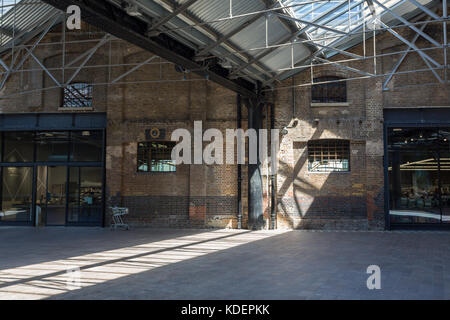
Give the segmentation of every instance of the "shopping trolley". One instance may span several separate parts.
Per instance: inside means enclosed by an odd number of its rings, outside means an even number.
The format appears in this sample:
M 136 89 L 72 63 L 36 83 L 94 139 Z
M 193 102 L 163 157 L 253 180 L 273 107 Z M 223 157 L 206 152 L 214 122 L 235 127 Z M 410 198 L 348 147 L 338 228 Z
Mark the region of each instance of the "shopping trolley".
M 111 228 L 117 229 L 117 227 L 122 227 L 126 229 L 127 230 L 129 230 L 129 225 L 124 222 L 123 217 L 123 216 L 128 214 L 128 208 L 118 207 L 111 207 L 112 213 L 112 221 Z

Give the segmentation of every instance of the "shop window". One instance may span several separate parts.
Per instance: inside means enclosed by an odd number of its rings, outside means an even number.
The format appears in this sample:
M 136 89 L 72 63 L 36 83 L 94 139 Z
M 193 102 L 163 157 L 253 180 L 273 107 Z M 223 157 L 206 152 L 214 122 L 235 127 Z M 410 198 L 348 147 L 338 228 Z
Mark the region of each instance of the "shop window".
M 319 77 L 314 79 L 314 83 L 320 83 L 318 84 L 312 85 L 311 90 L 312 98 L 311 103 L 340 103 L 347 102 L 347 92 L 346 81 L 343 80 L 343 78 L 331 76 L 327 76 L 325 77 Z
M 71 156 L 71 161 L 80 162 L 101 162 L 103 157 L 103 131 L 77 131 L 72 133 Z
M 29 162 L 33 161 L 34 151 L 34 132 L 4 132 L 4 151 L 3 162 L 8 162 L 12 163 L 17 162 Z
M 68 157 L 69 143 L 69 132 L 60 132 L 56 131 L 54 132 L 37 132 L 35 135 L 35 139 L 37 151 L 37 161 L 42 162 L 63 162 L 67 161 Z
M 92 107 L 92 100 L 93 86 L 89 84 L 85 83 L 74 83 L 67 86 L 63 89 L 63 101 L 62 108 L 88 108 Z
M 137 159 L 137 172 L 176 172 L 176 166 L 171 156 L 172 150 L 175 146 L 175 142 L 138 142 Z
M 350 144 L 348 140 L 324 139 L 326 140 L 316 140 L 308 142 L 308 172 L 346 172 L 350 171 L 349 162 L 350 164 Z

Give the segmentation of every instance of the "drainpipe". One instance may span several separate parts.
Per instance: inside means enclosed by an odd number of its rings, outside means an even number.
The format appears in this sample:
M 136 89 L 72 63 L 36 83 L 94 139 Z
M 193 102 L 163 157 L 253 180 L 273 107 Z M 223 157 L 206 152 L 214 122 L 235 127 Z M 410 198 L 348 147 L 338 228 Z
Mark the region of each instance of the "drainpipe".
M 238 229 L 242 229 L 242 166 L 238 161 L 238 165 L 237 170 L 238 168 L 237 177 L 237 204 L 238 210 L 237 221 L 237 225 Z M 241 129 L 242 127 L 242 102 L 241 95 L 237 94 L 237 129 Z
M 264 227 L 263 204 L 263 192 L 262 188 L 263 184 L 261 172 L 261 164 L 259 156 L 260 140 L 257 133 L 257 163 L 253 164 L 249 163 L 248 166 L 248 228 L 251 230 L 262 230 Z M 263 105 L 256 100 L 249 99 L 247 108 L 248 110 L 248 129 L 255 129 L 258 133 L 262 124 L 262 109 Z
M 295 83 L 295 78 L 293 75 L 292 80 L 292 114 L 293 112 L 292 118 L 295 119 L 296 115 L 296 100 Z
M 271 226 L 274 231 L 276 228 L 276 192 L 277 192 L 275 184 L 276 184 L 276 172 L 272 172 L 271 179 Z M 275 105 L 272 103 L 270 103 L 270 122 L 271 134 L 273 129 L 275 129 Z M 274 156 L 271 150 L 271 152 L 272 162 Z M 274 142 L 271 138 L 271 147 Z M 271 148 L 272 151 L 275 148 Z

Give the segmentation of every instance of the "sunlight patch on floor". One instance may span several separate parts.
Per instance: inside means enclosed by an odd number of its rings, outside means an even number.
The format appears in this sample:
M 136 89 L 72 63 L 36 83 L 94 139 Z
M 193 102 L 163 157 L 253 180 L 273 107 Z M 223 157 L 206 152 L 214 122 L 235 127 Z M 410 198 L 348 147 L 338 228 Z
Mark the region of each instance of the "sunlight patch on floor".
M 43 299 L 70 291 L 80 289 L 123 277 L 144 272 L 160 267 L 228 249 L 281 234 L 287 231 L 258 231 L 250 232 L 246 230 L 217 230 L 208 232 L 117 249 L 83 255 L 60 260 L 52 261 L 12 268 L 0 271 L 0 299 Z M 80 272 L 67 272 L 72 268 L 80 268 Z

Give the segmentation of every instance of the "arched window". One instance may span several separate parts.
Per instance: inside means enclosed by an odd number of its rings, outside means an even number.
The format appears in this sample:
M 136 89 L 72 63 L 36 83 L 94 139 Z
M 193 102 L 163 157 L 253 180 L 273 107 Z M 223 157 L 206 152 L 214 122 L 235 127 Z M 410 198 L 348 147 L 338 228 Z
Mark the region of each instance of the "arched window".
M 85 83 L 73 83 L 63 88 L 63 101 L 62 108 L 79 108 L 92 107 L 92 98 L 93 86 L 89 84 Z
M 312 85 L 311 92 L 312 90 L 312 103 L 338 103 L 347 102 L 347 93 L 346 82 L 344 78 L 333 76 L 326 76 L 322 77 L 314 78 L 314 83 L 320 83 L 318 84 Z
M 321 140 L 313 140 L 308 142 L 308 172 L 346 172 L 350 171 L 350 144 L 348 140 L 328 139 Z

